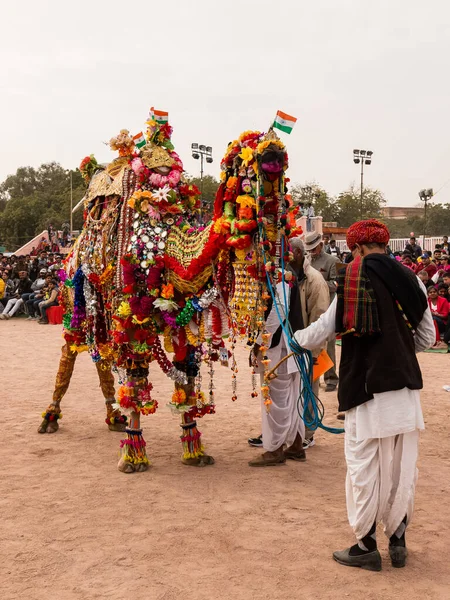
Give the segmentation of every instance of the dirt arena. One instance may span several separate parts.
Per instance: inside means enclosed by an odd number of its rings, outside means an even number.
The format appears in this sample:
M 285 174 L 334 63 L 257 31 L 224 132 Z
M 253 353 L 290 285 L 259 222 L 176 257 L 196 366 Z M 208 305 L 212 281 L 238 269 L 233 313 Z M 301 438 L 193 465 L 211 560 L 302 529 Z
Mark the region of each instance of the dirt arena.
M 78 358 L 71 386 L 63 402 L 61 430 L 53 435 L 37 435 L 40 416 L 50 399 L 61 346 L 60 328 L 15 319 L 0 323 L 1 386 L 4 409 L 3 447 L 4 465 L 0 481 L 0 596 L 1 600 L 124 600 L 282 600 L 374 599 L 443 600 L 450 598 L 449 542 L 450 452 L 449 421 L 450 394 L 441 388 L 450 382 L 449 355 L 421 355 L 425 384 L 423 402 L 427 431 L 422 435 L 415 517 L 407 535 L 410 557 L 407 569 L 392 570 L 387 554 L 387 541 L 379 530 L 379 545 L 384 560 L 381 574 L 346 568 L 332 561 L 331 553 L 354 542 L 346 518 L 344 491 L 345 468 L 342 436 L 318 433 L 316 446 L 308 451 L 308 462 L 263 469 L 251 469 L 246 464 L 258 451 L 247 446 L 248 435 L 260 433 L 260 402 L 250 398 L 250 380 L 244 347 L 239 353 L 239 401 L 231 403 L 230 371 L 217 367 L 217 414 L 202 420 L 201 427 L 208 450 L 216 459 L 216 465 L 201 470 L 181 465 L 178 421 L 165 406 L 172 385 L 156 366 L 153 370 L 154 394 L 161 404 L 157 414 L 144 420 L 148 452 L 153 465 L 147 473 L 125 475 L 116 471 L 120 434 L 109 432 L 104 422 L 104 407 L 94 367 L 86 354 Z M 327 422 L 335 426 L 336 395 L 321 393 L 327 407 Z

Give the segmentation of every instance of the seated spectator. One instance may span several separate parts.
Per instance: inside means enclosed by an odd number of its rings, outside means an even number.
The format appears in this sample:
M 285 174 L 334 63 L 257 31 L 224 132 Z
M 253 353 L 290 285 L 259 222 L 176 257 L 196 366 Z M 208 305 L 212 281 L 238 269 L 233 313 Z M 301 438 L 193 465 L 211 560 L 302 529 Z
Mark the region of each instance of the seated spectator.
M 433 286 L 428 289 L 428 301 L 436 329 L 436 342 L 433 348 L 442 348 L 447 347 L 446 343 L 441 341 L 440 336 L 444 334 L 446 330 L 449 312 L 449 302 L 444 298 L 438 295 L 438 290 Z
M 442 254 L 441 261 L 441 270 L 445 272 L 450 272 L 450 258 L 448 255 L 444 254 Z
M 30 293 L 32 284 L 31 280 L 28 277 L 28 272 L 22 269 L 19 273 L 19 281 L 13 292 L 12 297 L 8 301 L 0 317 L 2 319 L 8 319 L 14 316 L 19 310 L 23 305 L 22 295 L 25 294 Z
M 446 302 L 450 302 L 449 289 L 448 285 L 444 283 L 442 283 L 438 285 L 438 295 L 444 298 L 448 301 Z
M 449 254 L 449 247 L 448 236 L 443 236 L 443 240 L 441 245 L 442 247 L 443 252 Z
M 41 269 L 39 276 L 32 284 L 31 288 L 31 292 L 22 295 L 22 300 L 26 307 L 27 301 L 33 299 L 35 296 L 36 292 L 40 291 L 44 287 L 46 283 L 47 269 Z M 25 307 L 25 312 L 27 312 L 26 309 Z
M 38 258 L 35 257 L 32 261 L 29 268 L 29 276 L 32 281 L 34 281 L 37 279 L 41 269 L 43 269 L 39 267 L 39 262 Z
M 435 264 L 431 262 L 430 256 L 426 253 L 421 256 L 421 261 L 416 267 L 416 273 L 417 273 L 422 270 L 425 270 L 428 274 L 429 278 L 430 278 L 437 272 L 437 268 Z
M 423 270 L 421 271 L 419 271 L 418 276 L 421 280 L 423 284 L 424 284 L 426 288 L 433 286 L 433 283 L 429 277 L 427 271 Z
M 47 298 L 39 303 L 39 309 L 41 317 L 38 321 L 39 324 L 48 324 L 47 309 L 53 306 L 58 306 L 58 296 L 59 292 L 58 283 L 56 280 L 52 279 L 49 284 L 47 288 Z
M 417 259 L 418 258 L 422 255 L 422 250 L 420 246 L 416 242 L 416 238 L 413 236 L 411 236 L 410 241 L 405 247 L 405 251 L 409 252 L 413 258 Z
M 62 259 L 58 256 L 60 255 L 56 255 L 55 254 L 54 261 L 48 268 L 48 272 L 54 275 L 55 276 L 57 276 L 58 271 L 59 271 L 64 268 L 63 267 Z
M 433 262 L 436 264 L 437 268 L 440 268 L 441 261 L 442 255 L 442 250 L 440 249 L 435 249 L 433 253 Z
M 29 315 L 28 320 L 34 320 L 38 318 L 39 310 L 39 304 L 46 300 L 46 294 L 47 296 L 49 286 L 53 278 L 48 273 L 45 279 L 45 284 L 39 291 L 35 292 L 34 297 L 26 301 L 26 313 Z
M 4 270 L 0 279 L 0 300 L 4 298 L 6 290 L 6 283 L 8 279 L 7 272 L 6 274 Z
M 447 285 L 450 289 L 450 272 L 444 272 L 443 277 L 443 283 Z
M 405 251 L 402 253 L 402 257 L 401 261 L 404 266 L 415 272 L 415 264 L 413 263 L 412 256 L 409 252 Z
M 47 253 L 46 251 L 42 251 L 39 253 L 39 257 L 38 264 L 40 269 L 43 268 L 47 268 L 48 264 L 48 260 Z

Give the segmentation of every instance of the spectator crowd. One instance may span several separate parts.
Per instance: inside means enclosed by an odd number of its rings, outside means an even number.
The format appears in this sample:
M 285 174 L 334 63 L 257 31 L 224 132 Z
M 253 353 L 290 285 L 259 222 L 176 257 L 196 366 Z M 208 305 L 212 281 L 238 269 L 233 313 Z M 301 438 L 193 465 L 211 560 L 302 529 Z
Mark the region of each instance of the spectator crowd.
M 58 305 L 59 281 L 58 273 L 63 267 L 61 254 L 44 249 L 29 255 L 18 257 L 14 255 L 7 257 L 0 253 L 0 321 L 24 314 L 31 320 L 36 320 L 40 324 L 48 324 L 48 309 Z M 415 237 L 411 237 L 403 252 L 392 253 L 388 245 L 386 251 L 394 259 L 399 261 L 419 277 L 427 289 L 429 303 L 436 329 L 435 349 L 446 349 L 450 343 L 450 248 L 447 236 L 443 236 L 442 243 L 436 244 L 433 250 L 422 250 Z M 351 253 L 341 252 L 335 240 L 323 235 L 323 252 L 331 255 L 338 261 L 346 263 L 352 260 Z
M 63 268 L 62 255 L 42 250 L 36 256 L 28 255 L 19 257 L 13 256 L 7 257 L 0 253 L 0 320 L 10 319 L 23 314 L 27 315 L 28 320 L 36 320 L 40 324 L 48 324 L 48 309 L 58 305 L 59 283 L 58 273 Z

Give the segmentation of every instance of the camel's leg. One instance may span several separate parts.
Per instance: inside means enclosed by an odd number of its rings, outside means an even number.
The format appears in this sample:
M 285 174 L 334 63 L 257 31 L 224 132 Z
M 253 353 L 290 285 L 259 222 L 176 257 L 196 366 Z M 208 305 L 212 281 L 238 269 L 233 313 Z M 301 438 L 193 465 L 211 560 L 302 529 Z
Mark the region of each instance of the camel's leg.
M 111 431 L 117 431 L 121 432 L 125 431 L 127 422 L 127 417 L 121 414 L 120 410 L 114 409 L 112 405 L 115 403 L 115 399 L 114 378 L 111 369 L 111 364 L 106 361 L 98 361 L 96 364 L 97 371 L 102 392 L 105 399 L 106 407 L 106 419 L 105 421 Z
M 127 439 L 121 441 L 121 456 L 118 464 L 118 468 L 121 472 L 128 473 L 144 471 L 148 470 L 149 464 L 145 448 L 146 443 L 143 437 L 140 425 L 140 413 L 132 411 L 129 425 L 126 429 Z M 147 380 L 148 370 L 146 376 L 142 377 L 142 369 L 132 370 L 130 369 L 127 374 L 127 383 L 133 390 L 134 396 L 138 396 L 139 388 L 144 386 Z
M 60 403 L 69 386 L 75 363 L 77 356 L 77 352 L 72 351 L 68 343 L 62 347 L 62 351 L 53 394 L 53 401 L 42 415 L 43 420 L 38 430 L 39 433 L 54 433 L 59 429 L 58 421 L 62 416 L 60 412 Z
M 214 458 L 206 454 L 202 443 L 200 431 L 197 428 L 197 423 L 195 418 L 196 412 L 196 400 L 194 378 L 188 377 L 188 384 L 176 387 L 182 387 L 186 394 L 187 399 L 192 406 L 191 410 L 182 414 L 181 419 L 181 424 L 182 432 L 181 439 L 183 452 L 182 457 L 182 463 L 189 466 L 194 466 L 201 467 L 214 464 Z

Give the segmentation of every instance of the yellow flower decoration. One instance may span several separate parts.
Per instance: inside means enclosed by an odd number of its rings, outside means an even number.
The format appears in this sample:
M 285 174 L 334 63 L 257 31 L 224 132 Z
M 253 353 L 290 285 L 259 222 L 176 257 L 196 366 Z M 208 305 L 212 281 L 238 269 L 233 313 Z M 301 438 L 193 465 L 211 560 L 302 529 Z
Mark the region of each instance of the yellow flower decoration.
M 128 302 L 123 301 L 120 305 L 117 312 L 118 316 L 122 318 L 126 318 L 132 314 L 131 308 Z
M 241 204 L 239 205 L 243 208 L 247 207 L 254 208 L 256 207 L 256 203 L 255 199 L 251 196 L 247 195 L 241 195 L 236 198 L 236 203 Z
M 222 234 L 226 234 L 229 230 L 228 228 L 224 227 L 224 220 L 221 216 L 221 218 L 217 219 L 213 226 L 213 229 L 215 233 Z
M 239 155 L 239 157 L 243 159 L 242 160 L 243 166 L 247 167 L 249 163 L 253 160 L 253 151 L 252 149 L 248 147 L 244 147 Z
M 283 150 L 285 149 L 285 146 L 280 140 L 274 139 L 270 140 L 266 140 L 258 144 L 256 151 L 257 154 L 261 154 L 269 145 L 273 145 L 278 147 Z
M 138 319 L 135 314 L 134 316 L 133 314 L 132 322 L 136 324 L 141 325 L 146 323 L 150 321 L 150 319 L 151 318 L 147 317 L 142 320 Z
M 186 400 L 186 394 L 183 389 L 180 388 L 175 390 L 172 396 L 172 403 L 177 405 L 184 404 L 185 404 Z
M 244 261 L 246 256 L 247 252 L 246 250 L 236 249 L 235 252 L 236 258 L 240 261 Z
M 112 276 L 113 272 L 113 268 L 112 264 L 109 264 L 104 271 L 100 276 L 100 284 L 103 285 L 104 285 L 107 280 Z

